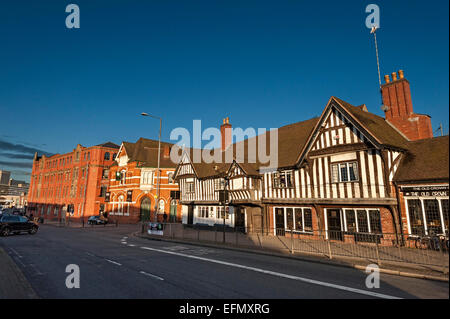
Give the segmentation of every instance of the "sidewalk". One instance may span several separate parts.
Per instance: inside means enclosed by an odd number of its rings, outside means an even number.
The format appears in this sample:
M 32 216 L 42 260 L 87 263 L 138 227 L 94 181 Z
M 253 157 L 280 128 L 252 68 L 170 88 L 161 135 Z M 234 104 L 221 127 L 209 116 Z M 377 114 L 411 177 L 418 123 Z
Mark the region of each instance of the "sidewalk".
M 25 277 L 21 271 L 15 263 L 7 253 L 0 246 L 0 299 L 37 299 L 38 297 Z
M 443 255 L 438 252 L 426 252 L 426 259 L 422 256 L 424 252 L 409 248 L 385 247 L 377 247 L 373 245 L 352 245 L 331 241 L 311 239 L 292 239 L 287 236 L 281 236 L 254 234 L 247 234 L 231 231 L 225 231 L 225 243 L 223 231 L 187 228 L 180 224 L 166 224 L 163 235 L 149 235 L 141 232 L 135 233 L 140 237 L 181 243 L 198 244 L 213 247 L 238 250 L 247 252 L 258 253 L 305 260 L 351 267 L 364 270 L 368 264 L 378 264 L 382 272 L 399 275 L 414 277 L 448 281 L 448 255 Z

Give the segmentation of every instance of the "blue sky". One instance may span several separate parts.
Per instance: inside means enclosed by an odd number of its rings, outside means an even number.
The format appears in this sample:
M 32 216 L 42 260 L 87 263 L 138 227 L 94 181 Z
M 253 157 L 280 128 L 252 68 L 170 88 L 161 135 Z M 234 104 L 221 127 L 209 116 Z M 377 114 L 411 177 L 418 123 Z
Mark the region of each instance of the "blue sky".
M 381 12 L 381 29 L 377 32 L 382 76 L 402 68 L 411 84 L 414 112 L 432 115 L 433 130 L 441 123 L 448 135 L 449 99 L 449 38 L 448 1 L 293 1 L 193 1 L 101 1 L 36 1 L 2 0 L 0 6 L 0 169 L 12 170 L 14 178 L 27 180 L 33 151 L 64 153 L 72 150 L 78 143 L 88 146 L 106 142 L 136 141 L 139 137 L 158 138 L 158 121 L 138 116 L 143 111 L 163 117 L 163 140 L 169 141 L 170 131 L 178 126 L 192 129 L 192 120 L 199 119 L 204 127 L 218 127 L 224 117 L 229 116 L 234 127 L 278 127 L 319 115 L 332 94 L 356 105 L 365 103 L 371 111 L 381 116 L 377 69 L 373 39 L 365 25 L 365 7 L 371 3 L 378 4 Z M 81 13 L 81 29 L 67 29 L 65 7 L 70 3 L 78 3 Z

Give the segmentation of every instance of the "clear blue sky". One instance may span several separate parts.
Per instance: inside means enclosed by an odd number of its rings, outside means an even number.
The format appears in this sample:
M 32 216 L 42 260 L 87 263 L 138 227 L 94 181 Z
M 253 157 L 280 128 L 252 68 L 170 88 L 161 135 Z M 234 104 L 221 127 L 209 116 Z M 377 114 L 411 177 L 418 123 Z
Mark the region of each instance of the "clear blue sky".
M 139 116 L 142 111 L 163 116 L 163 139 L 168 140 L 171 129 L 178 127 L 192 128 L 192 119 L 202 119 L 204 127 L 219 126 L 222 118 L 229 116 L 234 127 L 277 127 L 320 115 L 331 94 L 357 105 L 365 103 L 372 112 L 381 115 L 375 54 L 373 39 L 365 25 L 365 7 L 372 2 L 378 4 L 381 11 L 381 28 L 378 32 L 382 75 L 403 69 L 411 85 L 415 112 L 431 114 L 434 130 L 441 123 L 448 134 L 449 100 L 449 34 L 448 1 L 248 1 L 192 1 L 103 1 L 99 0 L 39 1 L 1 0 L 0 8 L 0 169 L 12 170 L 16 179 L 28 179 L 31 152 L 35 149 L 51 153 L 70 152 L 78 143 L 89 146 L 105 142 L 135 141 L 140 137 L 157 138 L 159 121 Z M 81 28 L 68 30 L 65 26 L 65 6 L 71 3 L 79 4 L 81 12 Z

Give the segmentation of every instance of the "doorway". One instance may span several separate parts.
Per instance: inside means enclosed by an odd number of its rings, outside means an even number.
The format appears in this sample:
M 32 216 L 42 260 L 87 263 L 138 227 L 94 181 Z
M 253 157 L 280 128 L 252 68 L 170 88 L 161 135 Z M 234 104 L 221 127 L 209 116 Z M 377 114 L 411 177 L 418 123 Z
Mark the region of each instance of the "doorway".
M 148 221 L 150 220 L 151 204 L 151 200 L 147 197 L 146 197 L 142 200 L 140 208 L 140 215 L 141 221 Z
M 277 235 L 284 236 L 285 234 L 285 226 L 284 209 L 282 208 L 275 208 L 275 234 Z
M 236 206 L 235 209 L 235 227 L 237 231 L 245 232 L 245 208 L 239 207 L 241 206 Z
M 327 216 L 328 234 L 328 238 L 332 240 L 343 240 L 341 216 L 341 210 L 339 209 L 327 209 Z
M 174 199 L 173 199 L 170 204 L 170 213 L 169 222 L 176 222 L 177 212 L 177 201 Z
M 193 223 L 193 207 L 194 209 L 193 205 L 189 205 L 188 208 L 187 224 L 190 225 L 194 224 Z

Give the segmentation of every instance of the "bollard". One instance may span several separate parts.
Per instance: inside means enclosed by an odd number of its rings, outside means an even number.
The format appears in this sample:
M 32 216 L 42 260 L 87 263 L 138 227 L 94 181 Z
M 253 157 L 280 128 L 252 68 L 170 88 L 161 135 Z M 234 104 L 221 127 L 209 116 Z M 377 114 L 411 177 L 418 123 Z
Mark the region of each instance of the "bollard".
M 144 222 L 142 222 L 141 231 L 141 232 L 143 235 L 145 231 L 144 228 Z
M 238 246 L 238 232 L 236 226 L 235 228 L 236 242 L 236 246 Z

